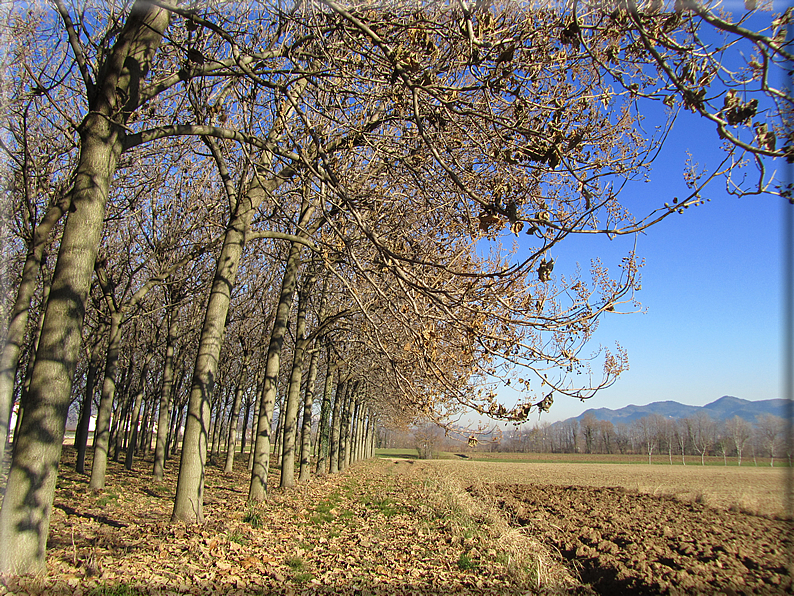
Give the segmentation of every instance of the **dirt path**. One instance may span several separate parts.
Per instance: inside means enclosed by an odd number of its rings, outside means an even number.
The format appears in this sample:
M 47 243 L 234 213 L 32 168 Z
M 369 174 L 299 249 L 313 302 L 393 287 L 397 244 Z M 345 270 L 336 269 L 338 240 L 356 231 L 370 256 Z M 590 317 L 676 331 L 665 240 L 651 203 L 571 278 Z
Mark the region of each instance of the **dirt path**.
M 619 488 L 572 486 L 491 484 L 469 489 L 480 498 L 492 498 L 511 517 L 514 524 L 527 528 L 531 535 L 556 547 L 585 583 L 589 584 L 600 594 L 790 594 L 793 590 L 791 574 L 788 569 L 792 523 L 743 513 L 711 508 L 697 503 L 638 493 Z

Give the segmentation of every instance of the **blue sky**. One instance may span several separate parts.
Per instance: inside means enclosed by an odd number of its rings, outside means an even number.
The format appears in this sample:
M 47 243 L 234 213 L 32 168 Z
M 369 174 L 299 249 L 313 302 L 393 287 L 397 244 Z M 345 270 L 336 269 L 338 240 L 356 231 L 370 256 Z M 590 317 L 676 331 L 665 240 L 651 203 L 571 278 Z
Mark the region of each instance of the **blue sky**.
M 550 412 L 542 417 L 551 422 L 578 415 L 590 408 L 618 408 L 672 399 L 690 405 L 704 405 L 728 394 L 753 401 L 784 397 L 783 328 L 784 315 L 783 210 L 793 208 L 781 199 L 768 195 L 740 198 L 727 195 L 723 180 L 715 180 L 702 195 L 712 201 L 668 218 L 637 237 L 637 254 L 646 261 L 642 273 L 642 291 L 637 295 L 645 313 L 627 315 L 609 314 L 602 319 L 591 346 L 594 352 L 600 344 L 611 348 L 617 340 L 628 352 L 630 368 L 616 383 L 585 402 L 558 396 Z M 622 198 L 636 216 L 643 216 L 674 198 L 689 195 L 682 178 L 688 150 L 701 165 L 716 167 L 724 156 L 713 124 L 687 112 L 682 112 L 651 172 L 651 182 L 628 187 Z M 598 257 L 614 267 L 633 246 L 635 238 L 569 238 L 552 254 L 556 259 L 555 274 L 571 270 L 578 260 L 586 272 L 591 258 Z M 777 179 L 785 179 L 784 163 L 769 166 L 778 168 Z M 508 390 L 501 394 L 505 402 L 515 401 L 515 394 Z M 771 19 L 769 13 L 757 13 L 756 21 Z M 729 6 L 743 10 L 742 2 L 727 2 Z M 652 127 L 655 116 L 644 110 Z M 533 413 L 530 424 L 538 419 Z
M 783 315 L 783 200 L 768 196 L 737 198 L 726 194 L 722 181 L 715 181 L 705 194 L 712 202 L 672 216 L 651 228 L 637 239 L 637 252 L 647 263 L 642 271 L 642 289 L 638 296 L 646 313 L 626 315 L 611 314 L 603 318 L 592 345 L 612 346 L 616 340 L 629 352 L 630 369 L 615 384 L 586 402 L 559 397 L 545 420 L 553 421 L 578 415 L 588 408 L 608 407 L 613 409 L 632 404 L 640 405 L 663 400 L 673 400 L 692 405 L 703 405 L 726 395 L 755 400 L 783 397 L 782 327 Z M 637 216 L 686 193 L 682 175 L 687 148 L 706 165 L 719 157 L 718 141 L 713 126 L 685 112 L 680 118 L 651 174 L 651 182 L 633 187 L 626 196 Z M 615 263 L 630 250 L 635 239 L 627 237 L 611 241 L 605 238 L 587 238 L 567 243 L 557 252 L 558 262 L 565 269 L 578 260 L 585 269 L 593 256 Z

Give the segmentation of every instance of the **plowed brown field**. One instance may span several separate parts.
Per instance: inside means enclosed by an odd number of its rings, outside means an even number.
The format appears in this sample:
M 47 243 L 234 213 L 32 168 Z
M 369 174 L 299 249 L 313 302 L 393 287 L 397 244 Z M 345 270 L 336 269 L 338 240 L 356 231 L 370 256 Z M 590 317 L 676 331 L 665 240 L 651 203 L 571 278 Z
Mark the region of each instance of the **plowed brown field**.
M 422 466 L 432 466 L 438 473 L 455 475 L 473 496 L 491 500 L 507 514 L 514 525 L 524 528 L 531 536 L 557 550 L 583 581 L 601 594 L 793 594 L 791 556 L 792 523 L 783 519 L 785 496 L 785 471 L 778 469 L 723 467 L 586 464 L 551 464 L 439 461 L 417 463 Z

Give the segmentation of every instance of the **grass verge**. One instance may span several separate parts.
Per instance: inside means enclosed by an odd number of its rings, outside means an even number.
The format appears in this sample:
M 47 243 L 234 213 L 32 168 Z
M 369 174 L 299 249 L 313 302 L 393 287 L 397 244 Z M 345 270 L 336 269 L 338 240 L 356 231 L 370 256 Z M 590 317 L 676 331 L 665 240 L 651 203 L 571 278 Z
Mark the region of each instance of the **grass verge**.
M 570 574 L 557 557 L 553 556 L 545 546 L 531 537 L 528 528 L 512 527 L 495 502 L 470 495 L 453 476 L 438 474 L 428 468 L 415 472 L 424 475 L 424 491 L 429 505 L 433 508 L 438 519 L 460 548 L 460 554 L 455 564 L 459 570 L 475 572 L 482 566 L 501 565 L 513 585 L 541 593 L 568 593 L 581 587 L 581 583 Z

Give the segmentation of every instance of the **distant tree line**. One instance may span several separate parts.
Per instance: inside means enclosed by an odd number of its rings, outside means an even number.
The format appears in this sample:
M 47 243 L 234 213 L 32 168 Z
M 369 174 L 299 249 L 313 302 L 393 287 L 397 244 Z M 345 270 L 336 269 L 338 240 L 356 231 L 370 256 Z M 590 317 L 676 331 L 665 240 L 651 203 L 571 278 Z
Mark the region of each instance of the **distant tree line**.
M 635 420 L 629 424 L 600 420 L 591 414 L 557 423 L 539 422 L 532 425 L 520 425 L 503 437 L 499 450 L 515 452 L 610 454 L 641 454 L 647 456 L 650 464 L 654 455 L 665 455 L 671 464 L 675 462 L 704 464 L 707 456 L 721 457 L 727 466 L 729 458 L 739 465 L 750 461 L 757 466 L 761 457 L 764 464 L 774 465 L 775 460 L 782 459 L 792 464 L 792 445 L 786 438 L 786 421 L 780 417 L 768 414 L 757 417 L 754 424 L 738 416 L 722 421 L 714 420 L 705 411 L 691 417 L 674 419 L 655 414 Z M 697 457 L 694 463 L 688 456 Z

